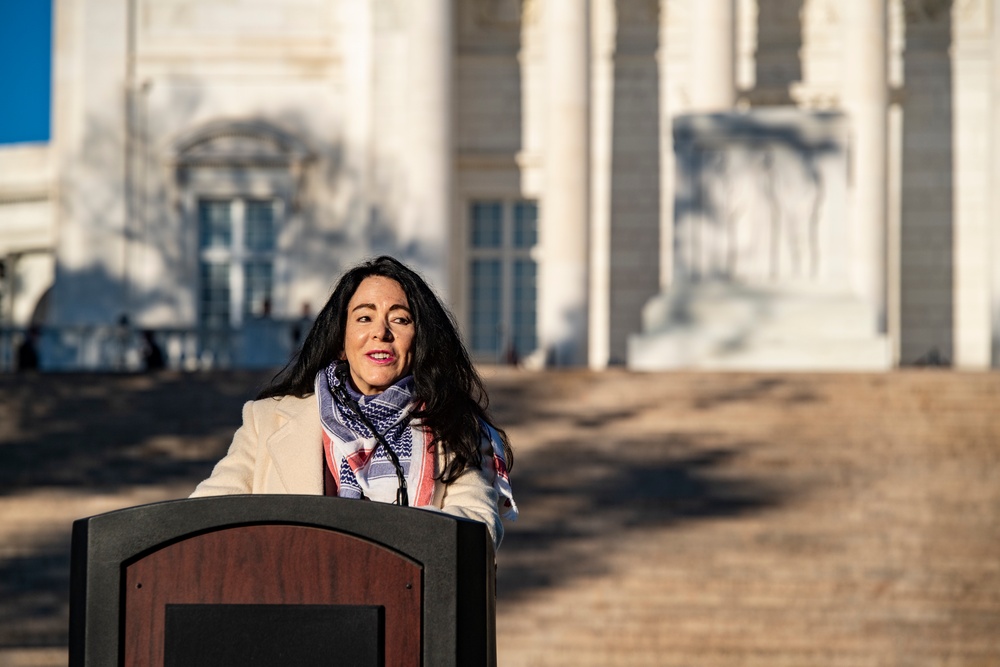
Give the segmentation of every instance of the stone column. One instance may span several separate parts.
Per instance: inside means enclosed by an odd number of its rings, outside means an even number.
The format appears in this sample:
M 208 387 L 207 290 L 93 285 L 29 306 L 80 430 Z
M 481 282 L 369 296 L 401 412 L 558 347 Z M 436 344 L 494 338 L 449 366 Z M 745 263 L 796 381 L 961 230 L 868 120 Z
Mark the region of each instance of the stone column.
M 989 35 L 988 18 L 991 4 L 995 15 L 1000 3 L 970 3 L 940 18 L 940 32 L 951 37 L 944 54 L 950 66 L 951 127 L 952 219 L 952 284 L 953 344 L 952 363 L 955 368 L 981 370 L 990 369 L 992 354 L 992 276 L 997 258 L 991 233 L 990 192 L 994 190 L 996 181 L 989 181 L 990 158 L 989 141 L 998 129 L 991 114 L 990 93 L 995 75 L 995 62 L 993 58 L 997 33 L 993 32 L 993 50 L 983 38 Z M 982 152 L 965 149 L 975 144 L 985 148 Z M 969 9 L 977 6 L 984 12 L 978 17 Z
M 343 64 L 345 98 L 349 101 L 344 110 L 344 162 L 352 176 L 354 191 L 349 194 L 361 202 L 362 206 L 352 206 L 345 203 L 337 213 L 348 218 L 348 224 L 362 229 L 370 221 L 370 206 L 375 205 L 372 200 L 373 136 L 374 27 L 373 0 L 353 0 L 341 5 L 341 40 L 343 44 Z
M 615 75 L 615 55 L 617 24 L 615 12 L 615 0 L 591 0 L 592 57 L 593 61 L 591 100 L 591 153 L 590 222 L 590 273 L 588 351 L 588 366 L 596 371 L 608 367 L 611 350 L 610 330 L 611 312 L 612 183 Z
M 992 187 L 989 202 L 992 233 L 989 255 L 991 270 L 990 320 L 991 334 L 991 364 L 993 368 L 1000 367 L 1000 188 Z M 993 16 L 992 65 L 991 72 L 991 124 L 990 128 L 991 150 L 991 158 L 990 183 L 1000 183 L 1000 38 L 1000 11 L 994 11 Z
M 414 264 L 445 301 L 451 300 L 449 246 L 452 235 L 451 216 L 453 189 L 453 100 L 454 30 L 452 0 L 423 0 L 409 4 L 408 114 L 410 118 L 409 153 L 407 157 L 407 205 L 399 230 L 400 257 Z
M 887 19 L 886 0 L 851 0 L 845 4 L 845 23 L 844 102 L 851 121 L 851 221 L 855 252 L 853 260 L 855 289 L 870 302 L 876 313 L 878 331 L 884 334 L 886 323 L 886 279 L 887 159 L 887 120 L 888 98 L 887 63 Z
M 692 13 L 692 47 L 690 64 L 691 80 L 690 91 L 692 111 L 700 112 L 729 111 L 734 107 L 735 98 L 735 23 L 734 0 L 698 0 L 691 3 Z
M 589 107 L 588 102 L 589 57 L 588 0 L 547 0 L 542 6 L 544 14 L 547 107 L 545 112 L 544 183 L 539 236 L 541 251 L 538 286 L 538 328 L 541 348 L 545 353 L 548 366 L 581 365 L 587 361 L 588 243 Z
M 670 288 L 673 279 L 674 211 L 675 188 L 674 183 L 675 175 L 673 129 L 673 117 L 678 110 L 672 102 L 669 75 L 670 54 L 668 37 L 670 22 L 670 17 L 667 10 L 667 0 L 660 0 L 659 13 L 657 61 L 659 70 L 660 142 L 660 215 L 659 226 L 660 230 L 659 251 L 660 256 L 659 279 L 661 292 Z

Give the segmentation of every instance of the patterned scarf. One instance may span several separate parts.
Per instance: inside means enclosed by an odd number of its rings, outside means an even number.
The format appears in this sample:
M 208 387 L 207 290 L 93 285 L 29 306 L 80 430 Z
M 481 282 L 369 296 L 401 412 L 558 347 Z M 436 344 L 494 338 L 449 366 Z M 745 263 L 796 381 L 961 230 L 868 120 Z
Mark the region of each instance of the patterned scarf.
M 492 445 L 494 466 L 496 477 L 493 485 L 498 494 L 499 503 L 501 508 L 501 517 L 513 521 L 517 519 L 519 512 L 513 497 L 502 440 L 498 432 L 487 424 L 483 424 L 484 428 L 488 434 Z
M 390 503 L 394 503 L 398 486 L 395 468 L 374 435 L 350 407 L 343 405 L 335 395 L 334 388 L 343 386 L 397 455 L 406 479 L 412 506 L 426 506 L 432 502 L 437 466 L 436 447 L 431 433 L 423 431 L 410 417 L 415 406 L 412 395 L 414 381 L 412 375 L 403 378 L 380 394 L 368 396 L 356 392 L 349 382 L 343 383 L 336 374 L 338 362 L 334 362 L 318 373 L 315 382 L 315 393 L 318 398 L 326 462 L 333 475 L 338 497 L 365 498 Z M 498 433 L 484 423 L 484 434 L 490 438 L 496 475 L 494 483 L 503 517 L 512 520 L 517 519 L 518 511 L 513 499 L 502 442 Z M 414 441 L 424 445 L 413 447 Z
M 395 501 L 398 482 L 394 466 L 375 436 L 349 406 L 344 405 L 334 396 L 334 388 L 343 386 L 358 405 L 362 412 L 385 439 L 399 459 L 407 483 L 411 505 L 429 505 L 433 496 L 436 457 L 430 443 L 431 437 L 411 423 L 413 377 L 408 376 L 378 395 L 367 396 L 356 392 L 349 382 L 343 384 L 335 372 L 336 362 L 316 374 L 315 393 L 318 398 L 326 459 L 336 483 L 338 497 L 364 498 L 391 503 Z M 414 441 L 424 444 L 414 448 Z

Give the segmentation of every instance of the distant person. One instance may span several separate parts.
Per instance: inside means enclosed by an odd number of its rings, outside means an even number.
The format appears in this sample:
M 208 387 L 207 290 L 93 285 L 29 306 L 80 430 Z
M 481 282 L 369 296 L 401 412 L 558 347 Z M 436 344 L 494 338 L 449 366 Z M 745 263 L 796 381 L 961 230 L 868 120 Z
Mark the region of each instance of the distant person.
M 132 341 L 132 332 L 130 319 L 127 313 L 122 313 L 118 318 L 114 331 L 116 345 L 115 350 L 115 357 L 113 361 L 115 369 L 122 372 L 128 368 L 128 353 L 130 345 Z
M 501 516 L 512 519 L 517 515 L 507 474 L 513 457 L 506 434 L 488 418 L 486 392 L 450 316 L 421 276 L 394 259 L 384 256 L 358 265 L 343 275 L 292 360 L 243 411 L 243 426 L 236 432 L 228 453 L 217 465 L 209 478 L 199 484 L 192 496 L 258 493 L 327 495 L 435 509 L 485 523 L 497 547 L 503 536 Z
M 148 372 L 154 372 L 165 368 L 165 358 L 162 350 L 155 339 L 154 332 L 149 329 L 145 329 L 141 332 L 142 340 L 142 352 L 144 369 Z
M 293 325 L 291 331 L 291 339 L 293 352 L 298 350 L 304 336 L 312 324 L 311 305 L 307 302 L 303 303 L 300 318 Z
M 505 352 L 505 362 L 507 365 L 516 367 L 520 365 L 520 357 L 516 346 L 512 340 L 508 345 Z
M 17 348 L 16 355 L 17 360 L 16 371 L 23 372 L 35 371 L 39 369 L 40 363 L 38 347 L 38 341 L 40 334 L 40 328 L 36 325 L 32 325 L 26 332 L 23 339 Z

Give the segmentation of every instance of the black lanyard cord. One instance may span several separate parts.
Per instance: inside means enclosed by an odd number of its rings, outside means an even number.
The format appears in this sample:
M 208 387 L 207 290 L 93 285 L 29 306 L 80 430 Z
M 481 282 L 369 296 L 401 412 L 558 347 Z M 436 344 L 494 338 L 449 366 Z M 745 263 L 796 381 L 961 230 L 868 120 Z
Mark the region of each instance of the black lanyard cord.
M 342 383 L 333 390 L 342 403 L 346 404 L 370 431 L 376 439 L 379 445 L 383 448 L 394 467 L 398 482 L 396 504 L 403 506 L 408 506 L 408 494 L 406 481 L 403 469 L 397 454 L 391 448 L 381 432 L 377 430 L 372 423 L 362 411 L 357 403 L 344 387 L 345 378 L 341 376 L 338 368 L 338 378 Z

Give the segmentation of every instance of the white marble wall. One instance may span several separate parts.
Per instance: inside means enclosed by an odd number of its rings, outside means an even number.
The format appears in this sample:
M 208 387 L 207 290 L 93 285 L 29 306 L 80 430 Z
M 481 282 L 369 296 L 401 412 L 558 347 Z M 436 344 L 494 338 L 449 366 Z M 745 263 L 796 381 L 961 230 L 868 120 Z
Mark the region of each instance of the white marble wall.
M 980 368 L 990 365 L 997 329 L 996 234 L 989 221 L 996 173 L 987 136 L 991 136 L 996 105 L 992 86 L 996 48 L 996 6 L 986 0 L 939 2 L 931 0 L 889 0 L 886 32 L 889 115 L 886 174 L 873 181 L 885 200 L 884 229 L 879 230 L 885 250 L 869 244 L 868 259 L 853 258 L 859 289 L 879 278 L 885 282 L 886 321 L 894 344 L 894 359 L 902 363 L 953 363 L 961 367 Z M 736 3 L 736 78 L 742 105 L 794 104 L 815 109 L 851 109 L 850 92 L 863 66 L 846 67 L 843 59 L 851 39 L 847 4 L 830 0 L 792 2 L 742 0 Z M 672 116 L 694 108 L 691 23 L 697 16 L 688 0 L 664 1 L 664 74 L 667 115 Z M 662 255 L 669 285 L 675 259 L 667 247 Z M 662 223 L 667 238 L 675 230 L 671 210 L 665 210 Z M 866 223 L 858 229 L 861 237 L 872 233 L 872 223 Z
M 96 0 L 66 0 L 58 4 L 55 13 L 52 140 L 58 235 L 56 241 L 57 270 L 52 303 L 52 324 L 100 324 L 110 322 L 126 309 L 125 275 L 136 266 L 127 262 L 125 190 L 125 91 L 127 25 L 126 4 Z
M 126 3 L 91 0 L 68 0 L 57 7 L 54 148 L 58 157 L 60 204 L 59 270 L 54 305 L 55 324 L 105 324 L 126 312 L 141 326 L 188 325 L 195 323 L 197 266 L 196 225 L 190 203 L 196 195 L 226 196 L 236 186 L 220 177 L 195 181 L 196 191 L 178 187 L 177 142 L 210 124 L 264 120 L 308 142 L 316 156 L 313 183 L 315 205 L 308 211 L 294 211 L 281 240 L 287 250 L 303 257 L 283 278 L 288 290 L 275 315 L 297 315 L 301 300 L 319 301 L 329 284 L 330 257 L 309 257 L 303 215 L 312 215 L 317 234 L 330 233 L 336 199 L 328 194 L 329 177 L 339 156 L 336 89 L 335 16 L 330 2 L 136 2 L 131 24 Z
M 47 250 L 51 248 L 55 237 L 54 216 L 51 202 L 52 184 L 51 150 L 47 144 L 14 144 L 0 147 L 0 257 L 27 251 Z
M 675 229 L 675 280 L 686 283 L 715 280 L 754 285 L 809 284 L 851 292 L 851 231 L 844 223 L 847 216 L 847 122 L 841 114 L 783 108 L 724 114 L 677 116 L 674 126 L 678 189 Z
M 858 66 L 844 66 L 850 41 L 848 5 L 836 0 L 618 0 L 560 1 L 577 14 L 585 34 L 553 34 L 545 19 L 555 0 L 135 0 L 59 0 L 56 13 L 51 202 L 0 206 L 0 227 L 21 219 L 58 257 L 53 324 L 107 323 L 127 309 L 146 325 L 195 322 L 193 222 L 175 183 L 178 140 L 218 121 L 263 121 L 298 138 L 311 157 L 296 174 L 284 173 L 290 213 L 279 243 L 290 260 L 281 271 L 282 299 L 276 314 L 295 315 L 304 300 L 318 306 L 342 266 L 370 252 L 396 251 L 422 267 L 464 318 L 463 206 L 473 197 L 540 198 L 542 215 L 541 292 L 543 341 L 572 340 L 565 358 L 597 367 L 622 359 L 628 336 L 640 328 L 641 303 L 660 286 L 668 288 L 677 272 L 673 118 L 703 108 L 701 83 L 731 89 L 736 108 L 790 107 L 847 112 L 851 142 L 859 136 L 850 94 Z M 895 357 L 902 363 L 946 361 L 967 368 L 986 368 L 1000 347 L 996 208 L 999 9 L 989 0 L 887 0 L 887 133 L 883 223 L 863 223 L 858 235 L 871 235 L 868 250 L 844 249 L 843 265 L 884 309 Z M 732 71 L 710 82 L 700 70 L 693 21 L 732 7 Z M 583 109 L 573 117 L 551 113 L 559 93 L 577 94 L 548 80 L 559 44 L 578 44 L 583 38 Z M 582 165 L 583 185 L 556 186 L 554 178 L 580 175 L 555 166 Z M 224 188 L 227 177 L 201 175 L 198 187 Z M 49 216 L 58 221 L 59 237 L 49 238 Z M 582 131 L 559 121 L 584 118 Z

